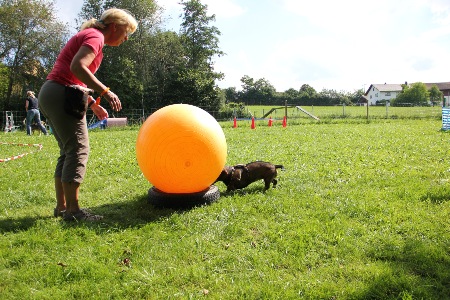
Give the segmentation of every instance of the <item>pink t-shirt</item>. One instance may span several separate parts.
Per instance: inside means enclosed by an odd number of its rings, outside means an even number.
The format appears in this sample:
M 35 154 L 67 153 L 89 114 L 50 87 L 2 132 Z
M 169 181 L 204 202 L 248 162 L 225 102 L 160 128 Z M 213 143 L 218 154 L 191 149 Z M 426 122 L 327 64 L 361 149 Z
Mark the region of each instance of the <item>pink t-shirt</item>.
M 72 85 L 74 84 L 83 86 L 87 86 L 77 78 L 70 70 L 70 66 L 74 56 L 82 46 L 86 46 L 92 49 L 95 54 L 94 60 L 88 68 L 94 74 L 100 66 L 103 56 L 102 49 L 104 45 L 104 36 L 100 31 L 94 28 L 89 28 L 79 32 L 71 38 L 63 48 L 57 58 L 52 70 L 47 77 L 48 80 L 52 80 L 64 85 Z

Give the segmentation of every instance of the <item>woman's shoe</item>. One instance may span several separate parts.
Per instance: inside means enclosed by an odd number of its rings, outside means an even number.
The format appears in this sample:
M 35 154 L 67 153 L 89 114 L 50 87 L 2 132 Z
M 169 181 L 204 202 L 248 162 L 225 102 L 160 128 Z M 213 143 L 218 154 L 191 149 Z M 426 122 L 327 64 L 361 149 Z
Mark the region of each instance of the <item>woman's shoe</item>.
M 54 217 L 63 217 L 65 212 L 65 210 L 61 211 L 57 208 L 55 208 L 54 211 Z
M 84 209 L 80 209 L 79 211 L 75 212 L 64 212 L 63 219 L 66 221 L 98 221 L 104 218 L 100 215 L 95 215 L 89 212 L 88 210 Z

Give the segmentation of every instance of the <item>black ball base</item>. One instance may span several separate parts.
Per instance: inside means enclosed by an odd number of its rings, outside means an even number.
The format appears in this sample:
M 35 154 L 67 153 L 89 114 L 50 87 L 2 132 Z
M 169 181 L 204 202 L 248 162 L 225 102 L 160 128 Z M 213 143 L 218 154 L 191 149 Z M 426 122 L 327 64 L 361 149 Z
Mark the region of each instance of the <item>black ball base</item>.
M 161 191 L 154 187 L 150 188 L 148 192 L 148 199 L 149 203 L 156 207 L 162 208 L 185 209 L 209 204 L 219 199 L 220 195 L 219 189 L 216 186 L 212 185 L 210 187 L 202 191 L 193 193 L 166 193 Z

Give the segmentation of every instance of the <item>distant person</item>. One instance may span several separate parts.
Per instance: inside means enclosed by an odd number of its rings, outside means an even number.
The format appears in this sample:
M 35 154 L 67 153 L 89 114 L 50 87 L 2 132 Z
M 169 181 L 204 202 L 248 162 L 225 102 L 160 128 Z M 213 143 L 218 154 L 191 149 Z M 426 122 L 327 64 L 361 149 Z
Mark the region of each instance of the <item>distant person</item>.
M 31 135 L 32 131 L 32 127 L 33 121 L 40 130 L 46 135 L 48 135 L 48 133 L 45 127 L 41 122 L 40 116 L 40 112 L 38 106 L 38 100 L 35 96 L 33 91 L 27 91 L 27 97 L 25 103 L 25 109 L 27 113 L 26 122 L 26 127 L 27 135 Z
M 54 210 L 54 217 L 62 216 L 64 220 L 69 221 L 79 220 L 94 221 L 102 219 L 102 216 L 93 214 L 79 206 L 79 195 L 80 185 L 84 179 L 90 149 L 88 135 L 86 117 L 86 111 L 88 106 L 101 121 L 108 117 L 108 113 L 102 106 L 98 105 L 92 97 L 87 94 L 87 87 L 97 92 L 108 101 L 114 111 L 120 111 L 122 106 L 118 96 L 114 93 L 94 75 L 98 69 L 103 58 L 103 45 L 118 46 L 128 39 L 128 35 L 134 33 L 137 27 L 137 20 L 128 12 L 122 9 L 112 8 L 104 11 L 99 20 L 93 18 L 83 23 L 79 32 L 72 37 L 62 49 L 51 71 L 41 89 L 38 97 L 41 110 L 49 122 L 60 149 L 60 155 L 57 161 L 56 168 L 54 175 L 56 198 L 56 206 Z

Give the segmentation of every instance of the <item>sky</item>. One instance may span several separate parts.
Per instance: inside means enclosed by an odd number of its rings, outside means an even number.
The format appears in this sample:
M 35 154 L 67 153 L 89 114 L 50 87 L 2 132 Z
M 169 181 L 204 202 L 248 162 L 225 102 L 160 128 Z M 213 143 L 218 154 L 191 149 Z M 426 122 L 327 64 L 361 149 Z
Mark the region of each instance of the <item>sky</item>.
M 397 84 L 419 82 L 450 82 L 450 0 L 243 0 L 200 0 L 207 5 L 208 15 L 215 15 L 216 21 L 210 24 L 218 28 L 221 33 L 219 37 L 219 47 L 226 55 L 215 58 L 215 71 L 224 73 L 225 79 L 216 83 L 222 88 L 234 87 L 239 91 L 242 85 L 241 78 L 246 75 L 256 80 L 265 78 L 279 93 L 291 88 L 298 90 L 304 84 L 308 84 L 318 92 L 324 89 L 351 92 L 361 89 L 367 90 L 371 84 Z M 158 4 L 164 8 L 165 28 L 178 32 L 180 28 L 182 8 L 178 0 L 157 0 Z M 83 0 L 56 0 L 57 14 L 61 21 L 72 23 L 81 8 Z

